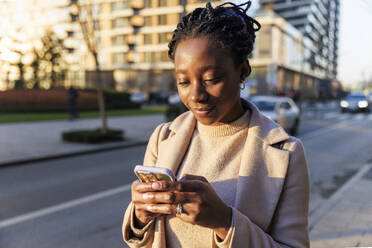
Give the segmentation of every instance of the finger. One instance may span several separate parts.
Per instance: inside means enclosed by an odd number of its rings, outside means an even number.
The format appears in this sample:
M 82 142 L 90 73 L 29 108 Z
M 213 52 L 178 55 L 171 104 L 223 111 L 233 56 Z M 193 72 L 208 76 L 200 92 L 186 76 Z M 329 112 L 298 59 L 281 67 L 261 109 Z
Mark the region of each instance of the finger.
M 135 184 L 134 186 L 134 190 L 141 193 L 148 192 L 160 191 L 164 191 L 171 190 L 175 188 L 175 182 L 163 181 L 158 181 L 156 182 L 150 183 L 146 183 L 140 182 Z
M 193 192 L 188 192 L 170 191 L 166 191 L 164 192 L 148 192 L 136 194 L 133 194 L 132 199 L 133 202 L 138 203 L 143 203 L 154 204 L 165 203 L 174 204 L 172 203 L 189 202 L 193 201 L 198 198 L 197 197 L 197 193 Z
M 206 183 L 202 181 L 198 180 L 183 180 L 178 182 L 179 186 L 177 187 L 179 191 L 184 192 L 200 192 L 204 190 L 205 186 Z
M 171 204 L 137 204 L 137 209 L 141 211 L 145 211 L 152 214 L 156 215 L 163 214 L 172 214 L 174 211 L 175 207 Z
M 208 182 L 208 181 L 205 177 L 196 175 L 189 174 L 185 174 L 180 180 L 180 181 L 185 180 L 200 180 L 198 181 Z
M 134 214 L 135 214 L 137 219 L 138 219 L 142 222 L 147 223 L 152 219 L 158 217 L 160 214 L 149 212 L 146 210 L 142 210 L 143 208 L 142 209 L 138 208 L 138 204 L 136 204 Z

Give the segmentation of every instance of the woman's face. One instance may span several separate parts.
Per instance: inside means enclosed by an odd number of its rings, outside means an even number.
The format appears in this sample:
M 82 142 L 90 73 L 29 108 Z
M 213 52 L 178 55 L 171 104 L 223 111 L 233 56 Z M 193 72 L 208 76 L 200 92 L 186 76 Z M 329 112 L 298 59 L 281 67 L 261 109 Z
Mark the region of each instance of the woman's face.
M 177 46 L 175 54 L 175 70 L 177 82 L 178 93 L 182 101 L 186 106 L 194 115 L 198 121 L 206 125 L 217 125 L 230 122 L 238 118 L 244 112 L 240 100 L 240 85 L 241 79 L 249 75 L 250 68 L 246 61 L 237 67 L 234 63 L 230 52 L 217 46 L 211 39 L 204 37 L 199 38 L 192 38 L 181 41 Z

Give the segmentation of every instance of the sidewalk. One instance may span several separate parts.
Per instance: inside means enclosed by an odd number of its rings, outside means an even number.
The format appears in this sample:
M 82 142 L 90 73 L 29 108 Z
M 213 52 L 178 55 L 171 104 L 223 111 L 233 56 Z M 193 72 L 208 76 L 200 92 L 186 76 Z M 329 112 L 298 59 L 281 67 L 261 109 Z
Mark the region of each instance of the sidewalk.
M 311 248 L 342 247 L 372 247 L 372 196 L 371 192 L 372 186 L 372 164 L 366 165 L 344 185 L 323 205 L 310 217 L 310 230 Z
M 102 144 L 76 144 L 63 142 L 61 138 L 61 133 L 66 130 L 90 128 L 97 128 L 101 126 L 101 119 L 89 119 L 70 121 L 51 121 L 22 123 L 0 124 L 0 167 L 32 161 L 36 161 L 73 155 L 74 154 L 82 154 L 97 151 L 146 144 L 151 134 L 157 125 L 165 121 L 163 115 L 145 115 L 143 116 L 119 117 L 113 117 L 108 119 L 108 127 L 115 128 L 124 130 L 126 140 L 121 142 L 113 142 Z
M 126 141 L 102 144 L 90 145 L 66 143 L 61 140 L 61 132 L 65 130 L 88 128 L 95 128 L 100 126 L 100 119 L 90 119 L 71 121 L 55 121 L 9 124 L 0 124 L 0 166 L 7 166 L 30 161 L 35 161 L 87 153 L 145 144 L 156 126 L 164 121 L 163 115 L 148 115 L 144 116 L 122 117 L 109 118 L 108 123 L 111 128 L 116 128 L 125 130 Z M 372 187 L 372 164 L 365 166 L 345 184 L 328 200 L 310 216 L 309 223 L 311 243 L 311 248 L 346 247 L 372 246 L 372 199 L 370 191 Z

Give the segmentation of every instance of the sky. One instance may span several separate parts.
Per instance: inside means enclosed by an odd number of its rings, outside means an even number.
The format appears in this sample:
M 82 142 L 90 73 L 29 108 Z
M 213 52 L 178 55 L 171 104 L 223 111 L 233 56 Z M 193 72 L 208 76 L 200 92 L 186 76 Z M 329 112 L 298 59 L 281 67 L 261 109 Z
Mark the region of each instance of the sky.
M 355 85 L 367 80 L 372 80 L 372 30 L 371 26 L 372 22 L 372 0 L 340 0 L 341 7 L 339 19 L 339 47 L 338 70 L 338 79 L 345 85 Z M 259 7 L 259 0 L 252 0 L 252 8 L 255 9 Z M 240 3 L 245 2 L 245 0 L 234 0 L 231 2 Z

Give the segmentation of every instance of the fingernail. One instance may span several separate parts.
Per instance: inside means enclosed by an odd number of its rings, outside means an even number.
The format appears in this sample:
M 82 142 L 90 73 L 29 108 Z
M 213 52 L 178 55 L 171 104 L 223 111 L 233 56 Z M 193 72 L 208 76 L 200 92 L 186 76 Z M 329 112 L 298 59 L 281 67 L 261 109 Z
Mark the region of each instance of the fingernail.
M 152 188 L 155 189 L 160 189 L 161 188 L 161 184 L 159 182 L 156 182 L 152 183 Z

